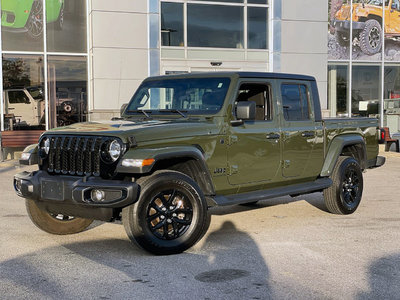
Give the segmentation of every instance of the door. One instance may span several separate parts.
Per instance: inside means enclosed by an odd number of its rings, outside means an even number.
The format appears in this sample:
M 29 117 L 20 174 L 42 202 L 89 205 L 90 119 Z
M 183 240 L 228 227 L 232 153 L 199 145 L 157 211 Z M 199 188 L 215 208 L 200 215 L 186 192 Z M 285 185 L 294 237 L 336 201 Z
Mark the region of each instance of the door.
M 306 178 L 311 177 L 310 170 L 313 169 L 310 165 L 310 159 L 316 142 L 317 134 L 310 98 L 310 87 L 308 83 L 290 81 L 292 82 L 281 82 L 280 86 L 282 111 L 281 125 L 283 138 L 282 143 L 283 148 L 282 151 L 282 176 L 288 178 Z
M 229 174 L 228 179 L 230 184 L 235 185 L 244 185 L 248 184 L 272 182 L 279 172 L 280 168 L 280 133 L 278 120 L 274 117 L 273 112 L 276 111 L 272 97 L 271 83 L 267 82 L 242 82 L 239 83 L 239 91 L 236 98 L 235 104 L 240 101 L 254 101 L 256 104 L 256 119 L 252 121 L 245 121 L 243 125 L 235 126 L 230 127 L 228 142 L 228 156 Z
M 390 5 L 391 5 L 389 9 L 385 11 L 385 33 L 396 35 L 400 35 L 400 1 L 398 0 L 392 0 Z

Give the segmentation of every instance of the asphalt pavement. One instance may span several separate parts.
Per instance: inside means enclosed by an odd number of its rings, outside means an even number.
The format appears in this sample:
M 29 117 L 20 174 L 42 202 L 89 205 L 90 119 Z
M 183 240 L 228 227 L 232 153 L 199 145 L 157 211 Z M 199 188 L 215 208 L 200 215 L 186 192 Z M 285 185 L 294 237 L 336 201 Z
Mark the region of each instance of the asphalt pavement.
M 197 245 L 183 254 L 168 256 L 152 256 L 130 243 L 121 224 L 94 222 L 89 229 L 82 233 L 68 236 L 54 236 L 41 231 L 34 226 L 27 215 L 23 199 L 15 195 L 12 185 L 12 177 L 15 173 L 32 167 L 16 168 L 13 163 L 0 163 L 0 299 L 224 299 L 400 299 L 400 154 L 389 154 L 385 166 L 364 172 L 364 192 L 362 201 L 356 213 L 346 216 L 332 215 L 325 211 L 321 192 L 294 198 L 283 197 L 262 201 L 253 207 L 236 206 L 212 210 L 212 219 L 209 231 Z

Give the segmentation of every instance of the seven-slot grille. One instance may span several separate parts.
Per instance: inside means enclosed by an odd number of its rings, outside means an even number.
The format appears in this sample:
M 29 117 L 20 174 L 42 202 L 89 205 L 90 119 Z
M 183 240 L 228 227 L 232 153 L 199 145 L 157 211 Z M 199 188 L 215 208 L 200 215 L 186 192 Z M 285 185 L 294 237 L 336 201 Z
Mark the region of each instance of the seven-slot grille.
M 88 176 L 92 175 L 96 176 L 100 176 L 101 152 L 104 147 L 114 138 L 108 138 L 92 136 L 56 136 L 50 135 L 45 137 L 50 139 L 50 148 L 47 157 L 47 171 L 50 173 L 67 174 L 80 176 L 84 175 Z

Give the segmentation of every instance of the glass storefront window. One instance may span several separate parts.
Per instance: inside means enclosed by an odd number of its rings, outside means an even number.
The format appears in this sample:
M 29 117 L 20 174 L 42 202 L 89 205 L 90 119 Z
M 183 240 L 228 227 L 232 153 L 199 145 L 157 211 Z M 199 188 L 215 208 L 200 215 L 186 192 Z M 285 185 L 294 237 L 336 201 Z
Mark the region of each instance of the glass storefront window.
M 187 31 L 188 47 L 207 47 L 230 48 L 244 48 L 244 36 L 243 27 L 244 22 L 243 13 L 244 8 L 241 6 L 204 5 L 193 4 L 188 4 L 187 9 Z
M 384 73 L 384 126 L 389 128 L 391 133 L 396 133 L 400 131 L 400 65 L 394 65 L 392 66 L 385 66 Z
M 252 7 L 248 7 L 248 17 L 247 21 L 248 27 L 248 49 L 267 49 L 267 45 L 268 19 L 268 12 L 267 8 Z
M 330 111 L 330 115 L 333 116 L 343 117 L 348 115 L 347 103 L 348 95 L 348 65 L 328 65 L 328 106 Z
M 31 55 L 3 55 L 2 63 L 3 69 L 3 88 L 4 126 L 5 130 L 20 130 L 45 129 L 45 103 L 43 93 L 43 57 Z
M 247 2 L 250 4 L 268 4 L 268 0 L 248 0 Z
M 243 0 L 197 0 L 195 1 L 200 1 L 215 2 L 220 2 L 235 3 L 242 3 L 245 1 Z
M 161 32 L 162 46 L 184 46 L 184 38 L 183 9 L 183 3 L 179 3 L 161 2 Z
M 379 117 L 380 89 L 381 82 L 380 78 L 380 66 L 353 65 L 352 74 L 352 116 L 369 117 Z
M 85 122 L 87 118 L 87 57 L 48 56 L 48 68 L 49 72 L 48 77 L 48 89 L 49 105 L 49 124 L 50 128 L 69 125 L 78 122 Z
M 87 48 L 87 42 L 86 10 L 86 1 L 78 0 L 46 0 L 47 33 L 47 51 L 52 52 L 68 52 L 85 53 Z
M 5 0 L 1 0 L 1 8 L 2 18 L 1 16 L 2 44 L 3 50 L 8 51 L 43 51 L 43 31 L 44 27 L 43 16 L 43 0 L 27 1 Z M 46 2 L 51 2 L 50 0 Z

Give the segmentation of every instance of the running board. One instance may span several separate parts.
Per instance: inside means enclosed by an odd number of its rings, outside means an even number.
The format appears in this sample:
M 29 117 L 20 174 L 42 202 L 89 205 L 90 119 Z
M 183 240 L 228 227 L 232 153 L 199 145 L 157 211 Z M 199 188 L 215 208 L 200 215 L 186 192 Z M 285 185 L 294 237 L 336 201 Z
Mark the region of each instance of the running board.
M 310 193 L 322 190 L 331 186 L 333 181 L 327 177 L 323 177 L 325 178 L 320 178 L 312 182 L 303 183 L 264 190 L 244 193 L 232 195 L 224 196 L 216 196 L 212 198 L 212 202 L 215 202 L 214 206 L 225 206 L 241 204 L 283 196 L 288 195 L 298 195 Z

